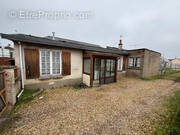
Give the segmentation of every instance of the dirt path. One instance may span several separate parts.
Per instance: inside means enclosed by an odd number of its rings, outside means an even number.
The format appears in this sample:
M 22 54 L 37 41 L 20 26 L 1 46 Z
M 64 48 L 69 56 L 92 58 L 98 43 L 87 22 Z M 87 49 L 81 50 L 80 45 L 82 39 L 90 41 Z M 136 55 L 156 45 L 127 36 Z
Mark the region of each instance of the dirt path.
M 174 89 L 178 87 L 180 88 L 180 84 L 168 80 L 146 81 L 135 79 L 131 79 L 123 78 L 116 83 L 102 86 L 98 88 L 87 89 L 78 91 L 68 87 L 50 90 L 45 91 L 43 94 L 44 98 L 40 100 L 38 97 L 30 103 L 23 105 L 19 111 L 17 111 L 19 118 L 13 121 L 15 122 L 3 133 L 10 135 L 47 135 L 61 135 L 59 134 L 68 135 L 134 135 L 132 134 L 142 135 L 146 134 L 153 128 L 152 124 L 148 120 L 149 118 L 153 119 L 155 117 L 154 110 L 159 109 L 160 105 L 164 98 L 172 93 Z

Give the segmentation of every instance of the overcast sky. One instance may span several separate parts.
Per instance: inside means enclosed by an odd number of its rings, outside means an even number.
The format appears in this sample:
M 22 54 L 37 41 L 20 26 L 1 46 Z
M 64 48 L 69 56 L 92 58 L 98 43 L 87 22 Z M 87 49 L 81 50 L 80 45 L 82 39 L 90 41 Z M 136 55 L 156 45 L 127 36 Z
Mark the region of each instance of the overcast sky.
M 143 48 L 148 48 L 157 51 L 161 52 L 166 58 L 180 57 L 180 0 L 108 0 L 45 0 L 0 0 L 0 33 L 10 33 L 8 34 L 20 33 L 29 34 L 37 36 L 43 36 L 52 35 L 53 30 L 58 37 L 66 38 L 75 40 L 88 42 L 90 43 L 99 44 L 105 47 L 108 46 L 112 46 L 117 47 L 121 35 L 124 35 L 122 37 L 125 49 Z M 65 19 L 43 18 L 31 18 L 29 19 L 23 16 L 18 16 L 21 10 L 21 14 L 33 11 L 43 14 L 39 11 L 48 12 L 60 12 L 65 11 L 70 12 L 74 14 L 81 13 L 90 15 L 89 18 L 83 18 L 79 19 L 71 17 Z M 4 40 L 0 39 L 1 45 L 5 45 L 8 43 Z M 13 17 L 13 13 L 15 14 Z

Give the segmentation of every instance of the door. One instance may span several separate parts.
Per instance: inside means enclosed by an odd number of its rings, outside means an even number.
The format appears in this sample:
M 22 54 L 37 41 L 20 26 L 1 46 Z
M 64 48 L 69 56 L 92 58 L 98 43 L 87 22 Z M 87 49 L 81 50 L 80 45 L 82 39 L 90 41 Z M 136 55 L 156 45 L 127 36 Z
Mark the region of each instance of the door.
M 26 49 L 24 50 L 25 56 L 25 65 L 26 75 L 26 79 L 31 79 L 40 77 L 39 76 L 39 50 L 37 49 Z
M 115 59 L 101 59 L 100 62 L 100 77 L 99 81 L 100 79 L 100 84 L 105 84 L 115 82 L 115 73 L 116 75 L 115 71 L 116 73 L 115 62 L 116 62 Z
M 106 84 L 109 83 L 115 82 L 115 59 L 106 59 L 106 65 L 105 78 L 105 82 Z

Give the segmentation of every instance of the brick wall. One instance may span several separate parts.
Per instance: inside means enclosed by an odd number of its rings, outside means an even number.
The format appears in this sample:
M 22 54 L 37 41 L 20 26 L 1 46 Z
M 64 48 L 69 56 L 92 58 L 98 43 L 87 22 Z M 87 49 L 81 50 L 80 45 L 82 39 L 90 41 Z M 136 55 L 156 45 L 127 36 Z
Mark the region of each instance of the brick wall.
M 10 65 L 9 60 L 13 59 L 12 58 L 4 57 L 0 57 L 0 66 L 6 66 Z

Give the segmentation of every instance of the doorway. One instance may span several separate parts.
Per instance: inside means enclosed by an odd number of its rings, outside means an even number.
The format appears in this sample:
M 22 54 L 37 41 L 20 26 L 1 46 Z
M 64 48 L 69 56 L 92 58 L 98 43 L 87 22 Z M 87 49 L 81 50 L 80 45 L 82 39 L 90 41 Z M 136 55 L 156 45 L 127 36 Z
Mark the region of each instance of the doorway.
M 102 85 L 102 84 L 106 84 L 110 83 L 115 82 L 116 66 L 115 67 L 116 60 L 112 58 L 94 58 L 94 80 L 99 80 L 99 84 Z

